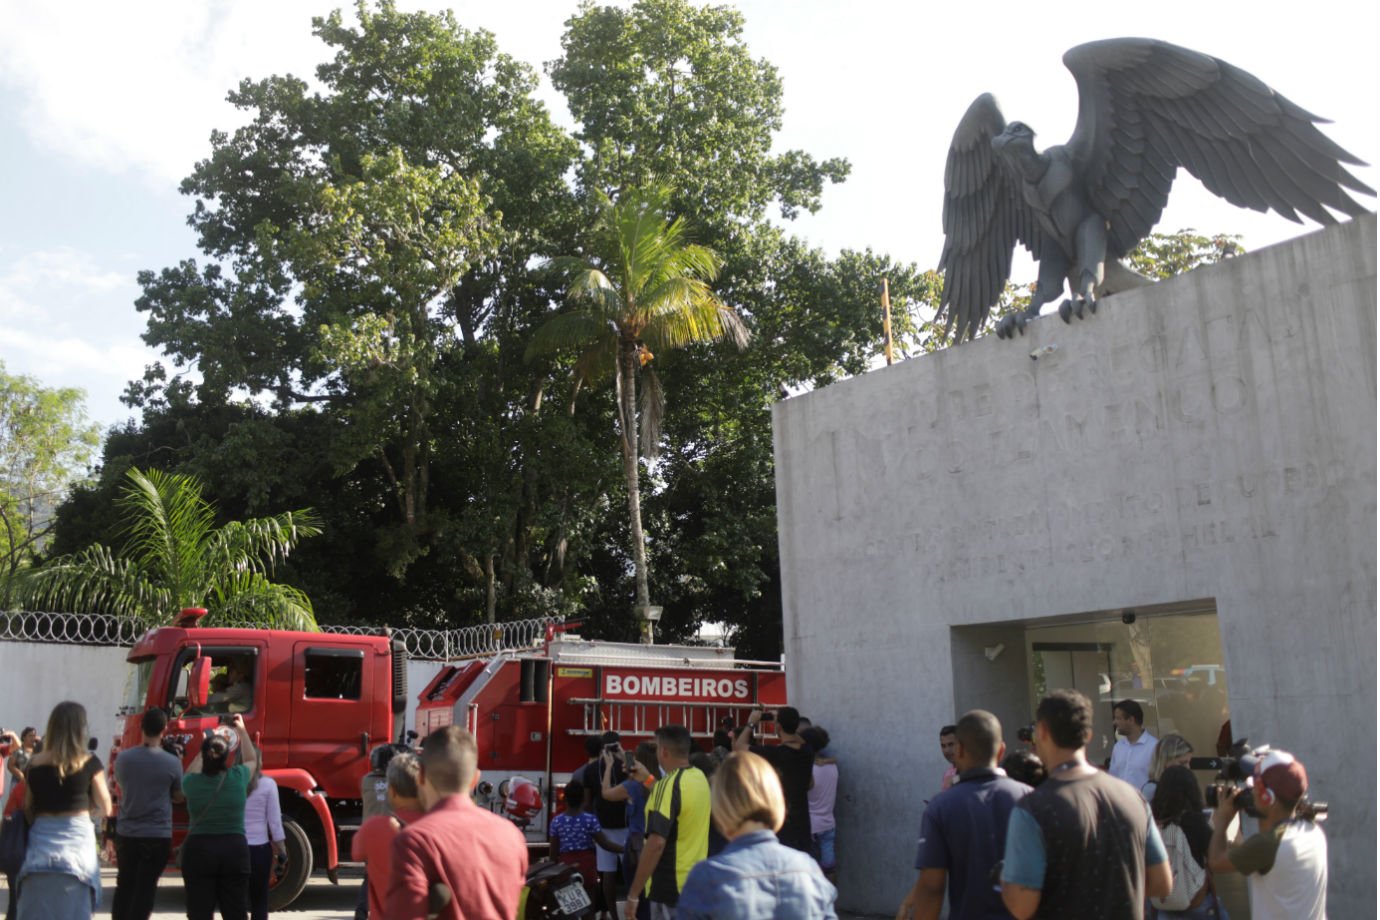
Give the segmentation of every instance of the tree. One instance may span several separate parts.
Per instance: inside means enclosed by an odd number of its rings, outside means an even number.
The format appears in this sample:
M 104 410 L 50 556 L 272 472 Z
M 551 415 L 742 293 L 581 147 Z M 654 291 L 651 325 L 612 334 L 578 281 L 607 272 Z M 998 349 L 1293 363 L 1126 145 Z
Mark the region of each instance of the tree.
M 286 558 L 301 539 L 321 533 L 314 513 L 304 510 L 215 526 L 215 510 L 203 499 L 201 486 L 193 477 L 130 469 L 126 487 L 117 502 L 127 542 L 119 552 L 99 543 L 77 553 L 53 559 L 25 576 L 19 583 L 20 594 L 29 604 L 68 611 L 109 613 L 133 618 L 151 626 L 170 624 L 183 607 L 206 607 L 209 624 L 316 630 L 311 600 L 298 589 L 268 579 L 276 563 Z
M 715 296 L 709 285 L 723 264 L 714 251 L 688 241 L 684 220 L 667 217 L 669 194 L 663 187 L 644 191 L 632 191 L 616 202 L 604 198 L 595 237 L 595 255 L 591 260 L 569 259 L 558 263 L 574 272 L 567 292 L 575 310 L 551 318 L 534 332 L 528 357 L 573 347 L 584 349 L 575 367 L 578 380 L 584 382 L 613 367 L 635 573 L 636 604 L 641 609 L 650 604 L 640 498 L 638 454 L 656 459 L 664 405 L 660 382 L 648 366 L 657 352 L 728 338 L 741 349 L 747 345 L 748 332 L 737 314 Z M 640 408 L 637 397 L 638 385 L 645 375 Z
M 551 241 L 573 217 L 565 179 L 576 149 L 533 97 L 537 81 L 532 69 L 498 52 L 491 34 L 459 28 L 451 14 L 403 13 L 388 1 L 358 4 L 359 27 L 347 26 L 339 12 L 313 20 L 314 31 L 336 54 L 317 70 L 320 92 L 289 75 L 242 83 L 229 99 L 252 118 L 233 134 L 213 134 L 211 154 L 181 186 L 197 199 L 190 221 L 208 260 L 140 274 L 144 295 L 136 305 L 149 316 L 146 342 L 164 347 L 179 367 L 196 363 L 203 379 L 194 392 L 200 403 L 221 404 L 238 391 L 269 396 L 279 411 L 310 406 L 339 419 L 325 446 L 341 475 L 364 463 L 377 463 L 390 483 L 394 519 L 378 533 L 395 575 L 429 550 L 429 542 L 446 522 L 428 516 L 439 415 L 447 410 L 437 402 L 448 368 L 477 348 L 486 326 L 505 328 L 546 303 L 532 283 L 531 264 L 568 247 Z M 144 405 L 189 392 L 165 384 L 166 370 L 156 366 L 129 395 Z
M 1154 280 L 1163 280 L 1189 271 L 1202 265 L 1211 264 L 1243 254 L 1246 250 L 1240 243 L 1240 235 L 1220 234 L 1209 236 L 1201 235 L 1189 227 L 1172 234 L 1153 233 L 1143 240 L 1127 255 L 1126 260 L 1133 269 Z
M 8 374 L 0 361 L 0 610 L 11 609 L 13 581 L 20 571 L 30 565 L 50 533 L 54 520 L 54 510 L 71 484 L 82 474 L 99 442 L 99 429 L 86 421 L 81 390 L 71 388 L 47 389 L 32 377 Z

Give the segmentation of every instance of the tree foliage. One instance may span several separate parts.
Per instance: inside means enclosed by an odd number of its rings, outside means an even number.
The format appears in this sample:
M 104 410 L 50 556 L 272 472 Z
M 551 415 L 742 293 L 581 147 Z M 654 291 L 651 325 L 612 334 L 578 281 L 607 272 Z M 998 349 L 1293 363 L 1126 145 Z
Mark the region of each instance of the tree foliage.
M 0 361 L 0 610 L 11 609 L 13 579 L 33 562 L 55 524 L 54 512 L 70 486 L 84 474 L 99 442 L 98 428 L 85 420 L 83 391 L 71 388 L 48 388 L 32 377 L 6 374 L 4 364 Z
M 790 218 L 825 206 L 828 186 L 848 176 L 846 160 L 773 146 L 784 117 L 780 75 L 746 45 L 741 12 L 679 0 L 638 0 L 622 6 L 581 5 L 565 24 L 560 56 L 546 68 L 576 122 L 569 134 L 557 127 L 536 97 L 536 72 L 448 14 L 402 13 L 391 2 L 361 3 L 353 20 L 338 12 L 313 21 L 328 56 L 313 88 L 291 75 L 243 81 L 229 96 L 250 120 L 234 133 L 219 133 L 185 182 L 199 257 L 141 275 L 148 341 L 168 355 L 129 390 L 144 419 L 108 437 L 99 477 L 66 503 L 51 552 L 69 554 L 117 538 L 121 524 L 112 504 L 134 466 L 199 477 L 211 502 L 232 519 L 292 506 L 318 508 L 322 530 L 280 569 L 281 578 L 310 596 L 323 622 L 443 625 L 550 613 L 578 615 L 588 634 L 629 640 L 637 634 L 627 608 L 649 600 L 664 607 L 660 636 L 681 640 L 706 621 L 724 623 L 745 657 L 776 658 L 781 647 L 771 408 L 779 399 L 876 368 L 882 353 L 881 285 L 889 283 L 898 356 L 903 360 L 946 345 L 933 320 L 941 277 L 865 245 L 828 255 L 792 234 Z M 670 190 L 648 212 L 694 241 L 668 290 L 707 292 L 741 320 L 753 347 L 739 351 L 700 340 L 718 306 L 690 323 L 656 325 L 636 310 L 656 285 L 620 272 L 638 248 L 619 248 L 610 209 L 657 185 Z M 1213 238 L 1165 240 L 1147 244 L 1146 258 L 1181 268 L 1224 251 Z M 669 408 L 656 438 L 623 398 L 656 390 Z M 606 381 L 631 353 L 634 383 L 573 388 L 571 372 Z M 573 276 L 551 270 L 553 258 L 574 255 L 580 273 Z M 636 537 L 628 499 L 636 495 L 644 535 Z M 526 360 L 549 345 L 551 360 Z
M 209 625 L 245 625 L 291 629 L 317 629 L 310 600 L 301 590 L 269 580 L 275 565 L 286 558 L 300 540 L 321 532 L 313 512 L 303 510 L 215 526 L 215 509 L 202 497 L 200 485 L 192 477 L 131 469 L 116 505 L 125 542 L 120 550 L 96 543 L 72 555 L 55 558 L 26 574 L 18 583 L 19 595 L 34 609 L 106 613 L 132 618 L 152 626 L 170 624 L 184 607 L 206 607 Z

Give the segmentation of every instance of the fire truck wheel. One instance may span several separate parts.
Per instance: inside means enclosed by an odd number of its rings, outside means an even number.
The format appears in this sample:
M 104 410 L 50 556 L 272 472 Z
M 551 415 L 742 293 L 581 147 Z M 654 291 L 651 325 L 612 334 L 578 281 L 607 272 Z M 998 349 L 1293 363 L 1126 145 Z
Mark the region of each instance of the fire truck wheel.
M 287 861 L 285 871 L 281 878 L 270 879 L 269 910 L 275 912 L 286 909 L 302 893 L 312 873 L 313 865 L 313 853 L 308 834 L 297 821 L 285 816 L 282 821 L 287 851 Z

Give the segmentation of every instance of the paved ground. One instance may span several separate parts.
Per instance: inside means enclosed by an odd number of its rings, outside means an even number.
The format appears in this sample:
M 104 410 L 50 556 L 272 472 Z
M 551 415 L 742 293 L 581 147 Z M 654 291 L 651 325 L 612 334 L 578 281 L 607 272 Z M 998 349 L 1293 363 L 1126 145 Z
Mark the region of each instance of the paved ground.
M 334 886 L 323 874 L 314 877 L 303 894 L 290 909 L 280 915 L 294 920 L 352 920 L 360 875 L 342 869 L 340 886 Z M 154 920 L 180 920 L 185 917 L 185 912 L 181 879 L 175 876 L 165 876 L 161 883 L 153 916 Z M 108 913 L 115 882 L 115 870 L 106 868 L 102 873 L 104 886 L 103 913 Z M 0 881 L 0 911 L 7 902 L 8 892 Z M 841 914 L 839 920 L 863 920 L 859 915 Z

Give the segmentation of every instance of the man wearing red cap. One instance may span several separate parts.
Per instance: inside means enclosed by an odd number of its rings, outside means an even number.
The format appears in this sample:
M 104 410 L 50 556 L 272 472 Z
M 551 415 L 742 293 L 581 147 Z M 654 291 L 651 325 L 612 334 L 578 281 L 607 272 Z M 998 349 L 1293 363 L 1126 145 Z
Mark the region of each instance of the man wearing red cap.
M 1255 920 L 1326 920 L 1327 848 L 1325 836 L 1302 805 L 1309 784 L 1304 766 L 1286 751 L 1265 751 L 1257 763 L 1251 783 L 1256 810 L 1260 813 L 1259 832 L 1236 846 L 1228 845 L 1226 831 L 1237 811 L 1237 788 L 1220 788 L 1218 805 L 1213 815 L 1213 834 L 1209 848 L 1209 866 L 1215 873 L 1238 872 L 1246 874 L 1252 915 Z

